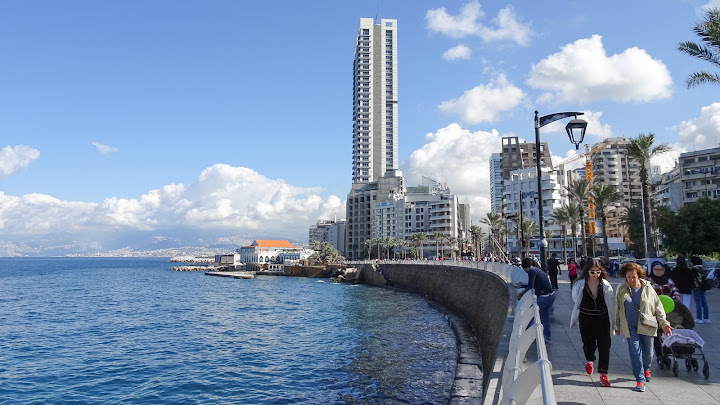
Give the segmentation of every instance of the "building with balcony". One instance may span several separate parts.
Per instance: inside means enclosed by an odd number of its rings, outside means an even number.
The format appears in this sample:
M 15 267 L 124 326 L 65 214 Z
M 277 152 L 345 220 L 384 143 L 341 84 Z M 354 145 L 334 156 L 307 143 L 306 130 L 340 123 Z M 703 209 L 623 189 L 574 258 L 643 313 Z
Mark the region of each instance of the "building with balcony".
M 679 158 L 679 163 L 680 179 L 682 190 L 682 205 L 689 204 L 696 202 L 699 198 L 706 197 L 713 199 L 720 198 L 720 148 L 711 148 L 702 150 L 682 153 Z

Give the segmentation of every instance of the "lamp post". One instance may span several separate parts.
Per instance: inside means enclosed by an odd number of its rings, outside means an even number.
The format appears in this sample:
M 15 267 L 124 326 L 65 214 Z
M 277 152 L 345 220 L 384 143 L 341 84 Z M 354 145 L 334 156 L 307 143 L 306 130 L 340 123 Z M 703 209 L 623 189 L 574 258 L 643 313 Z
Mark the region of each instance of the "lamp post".
M 577 119 L 577 115 L 583 115 L 583 112 L 566 112 L 556 113 L 540 117 L 536 109 L 534 116 L 536 159 L 536 168 L 539 220 L 539 230 L 540 235 L 544 240 L 544 217 L 543 206 L 542 183 L 540 144 L 540 128 L 548 124 L 558 120 L 575 116 L 575 118 L 568 123 L 565 128 L 571 142 L 575 144 L 576 150 L 579 149 L 579 144 L 583 141 L 587 125 L 587 121 Z M 540 242 L 540 259 L 542 268 L 546 269 L 546 245 Z

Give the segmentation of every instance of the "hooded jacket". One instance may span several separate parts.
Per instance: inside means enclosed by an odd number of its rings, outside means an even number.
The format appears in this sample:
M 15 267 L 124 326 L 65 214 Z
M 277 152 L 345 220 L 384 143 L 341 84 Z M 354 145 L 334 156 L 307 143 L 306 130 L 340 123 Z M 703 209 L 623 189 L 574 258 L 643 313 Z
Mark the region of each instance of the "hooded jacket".
M 662 330 L 666 326 L 670 325 L 666 318 L 663 306 L 657 294 L 648 280 L 641 279 L 641 301 L 639 305 L 639 311 L 656 318 L 659 326 Z M 630 338 L 630 332 L 625 312 L 625 301 L 627 296 L 630 295 L 630 287 L 626 279 L 618 287 L 616 298 L 616 312 L 614 326 L 614 330 L 620 330 L 622 335 L 626 338 Z M 657 336 L 657 328 L 644 325 L 639 321 L 637 328 L 637 333 L 642 335 L 651 336 Z

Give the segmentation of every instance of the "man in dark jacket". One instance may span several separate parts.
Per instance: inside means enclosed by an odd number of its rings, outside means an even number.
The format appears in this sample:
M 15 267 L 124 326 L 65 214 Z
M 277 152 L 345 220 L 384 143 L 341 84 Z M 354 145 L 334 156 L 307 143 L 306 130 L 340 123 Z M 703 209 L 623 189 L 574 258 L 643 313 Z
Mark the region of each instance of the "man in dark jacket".
M 523 285 L 522 281 L 515 286 L 519 288 L 525 287 L 526 292 L 532 289 L 537 297 L 537 303 L 541 320 L 543 327 L 543 333 L 546 343 L 551 343 L 551 337 L 550 314 L 555 298 L 555 293 L 547 276 L 540 268 L 533 266 L 533 259 L 528 257 L 522 260 L 521 266 L 528 275 L 528 283 Z

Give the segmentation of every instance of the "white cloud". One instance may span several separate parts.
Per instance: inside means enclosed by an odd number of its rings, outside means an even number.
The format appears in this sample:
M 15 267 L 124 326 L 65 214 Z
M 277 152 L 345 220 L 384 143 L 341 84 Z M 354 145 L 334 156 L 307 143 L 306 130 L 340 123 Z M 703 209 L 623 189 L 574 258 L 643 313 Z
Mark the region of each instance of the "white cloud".
M 426 176 L 447 184 L 453 193 L 458 194 L 461 203 L 471 203 L 472 214 L 477 218 L 490 211 L 490 191 L 489 162 L 490 154 L 501 150 L 501 137 L 496 129 L 490 132 L 480 131 L 472 132 L 463 128 L 455 122 L 435 132 L 426 134 L 424 145 L 419 149 L 414 151 L 406 161 L 402 163 L 401 167 L 406 179 L 406 185 L 413 185 L 420 184 L 422 176 Z
M 447 60 L 467 59 L 471 56 L 471 51 L 468 47 L 461 44 L 448 50 L 443 53 L 443 58 Z
M 717 147 L 720 137 L 720 103 L 717 102 L 701 108 L 700 116 L 686 121 L 682 121 L 679 125 L 673 128 L 678 134 L 678 146 L 682 148 L 688 148 L 692 150 L 699 150 Z
M 0 150 L 0 177 L 7 177 L 24 168 L 39 157 L 39 151 L 33 148 L 23 145 L 18 145 L 13 147 L 7 146 Z
M 463 122 L 470 124 L 477 124 L 483 122 L 491 122 L 499 119 L 501 112 L 510 110 L 522 102 L 526 95 L 521 89 L 511 84 L 506 78 L 504 74 L 500 74 L 487 85 L 480 85 L 470 90 L 464 92 L 464 94 L 458 98 L 442 102 L 439 107 L 442 112 L 457 114 Z
M 117 148 L 99 143 L 97 142 L 92 142 L 92 145 L 94 145 L 100 153 L 104 154 L 108 154 L 113 152 L 117 152 L 118 150 Z
M 474 0 L 464 5 L 457 16 L 450 15 L 445 8 L 427 10 L 426 17 L 427 27 L 432 31 L 444 34 L 455 38 L 459 38 L 471 35 L 478 36 L 486 42 L 509 40 L 524 46 L 529 44 L 532 33 L 529 24 L 523 24 L 516 19 L 513 8 L 508 6 L 500 10 L 497 16 L 492 20 L 493 26 L 485 25 L 478 21 L 485 16 L 478 1 Z
M 600 35 L 594 35 L 590 38 L 580 39 L 563 47 L 560 52 L 552 54 L 533 66 L 527 84 L 535 88 L 544 90 L 553 94 L 554 98 L 560 101 L 571 101 L 585 103 L 598 100 L 611 100 L 619 102 L 648 102 L 671 97 L 672 79 L 666 66 L 659 60 L 654 59 L 643 50 L 636 47 L 629 48 L 620 54 L 607 55 Z M 543 100 L 548 101 L 548 94 L 543 94 Z
M 651 158 L 651 166 L 660 166 L 661 170 L 661 173 L 665 173 L 669 171 L 674 168 L 678 161 L 679 155 L 687 151 L 686 149 L 676 144 L 673 145 L 670 145 L 673 149 L 669 151 L 655 156 Z
M 279 234 L 294 235 L 299 238 L 306 235 L 308 227 L 319 218 L 332 218 L 335 213 L 344 218 L 344 202 L 335 196 L 323 198 L 318 195 L 320 189 L 294 187 L 278 179 L 270 179 L 250 169 L 218 164 L 204 170 L 196 181 L 188 186 L 171 184 L 133 199 L 108 198 L 100 203 L 91 203 L 63 201 L 48 195 L 31 194 L 20 197 L 6 195 L 0 191 L 0 228 L 4 234 L 32 235 L 53 232 L 135 230 L 150 230 L 175 228 L 261 230 L 265 233 L 275 232 Z
M 698 8 L 698 15 L 700 15 L 704 17 L 709 9 L 715 9 L 720 8 L 720 0 L 710 0 L 705 4 Z

